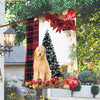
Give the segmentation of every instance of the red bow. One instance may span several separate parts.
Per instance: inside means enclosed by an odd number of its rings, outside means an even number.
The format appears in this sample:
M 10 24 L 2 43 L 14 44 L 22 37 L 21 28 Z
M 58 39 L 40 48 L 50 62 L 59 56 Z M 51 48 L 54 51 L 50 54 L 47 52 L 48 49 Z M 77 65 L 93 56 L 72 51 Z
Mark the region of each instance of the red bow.
M 76 17 L 76 11 L 74 9 L 69 9 L 68 12 L 69 13 L 65 16 L 69 19 L 72 19 Z

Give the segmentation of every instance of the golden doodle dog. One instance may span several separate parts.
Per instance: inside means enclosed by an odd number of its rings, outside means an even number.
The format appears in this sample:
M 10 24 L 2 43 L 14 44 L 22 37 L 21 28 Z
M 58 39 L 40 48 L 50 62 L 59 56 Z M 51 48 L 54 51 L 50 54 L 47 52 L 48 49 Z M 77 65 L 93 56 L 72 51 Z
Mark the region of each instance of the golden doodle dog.
M 42 46 L 40 46 L 36 48 L 34 52 L 34 77 L 33 77 L 36 82 L 38 78 L 42 79 L 42 81 L 50 81 L 51 77 L 51 73 L 48 62 L 46 58 L 46 51 L 44 47 Z

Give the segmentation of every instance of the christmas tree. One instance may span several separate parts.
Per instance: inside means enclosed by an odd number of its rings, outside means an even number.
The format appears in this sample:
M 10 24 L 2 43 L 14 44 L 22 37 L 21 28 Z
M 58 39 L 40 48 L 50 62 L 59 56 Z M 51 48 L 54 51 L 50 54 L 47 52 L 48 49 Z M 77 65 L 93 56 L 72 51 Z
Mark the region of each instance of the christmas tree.
M 52 42 L 50 36 L 48 32 L 48 30 L 47 30 L 44 37 L 42 44 L 46 49 L 46 57 L 48 61 L 52 75 L 52 77 L 56 76 L 60 76 L 61 73 L 60 72 L 59 64 L 58 64 L 55 52 L 54 53 L 54 48 L 52 44 Z

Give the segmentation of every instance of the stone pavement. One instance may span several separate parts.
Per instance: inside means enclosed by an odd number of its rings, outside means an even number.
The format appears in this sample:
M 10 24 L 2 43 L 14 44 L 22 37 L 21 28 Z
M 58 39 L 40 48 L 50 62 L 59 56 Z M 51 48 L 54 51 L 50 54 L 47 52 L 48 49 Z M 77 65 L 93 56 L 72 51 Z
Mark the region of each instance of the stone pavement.
M 86 98 L 84 97 L 85 98 L 80 97 L 82 98 L 70 97 L 62 98 L 58 97 L 56 98 L 52 98 L 49 100 L 100 100 L 100 98 Z

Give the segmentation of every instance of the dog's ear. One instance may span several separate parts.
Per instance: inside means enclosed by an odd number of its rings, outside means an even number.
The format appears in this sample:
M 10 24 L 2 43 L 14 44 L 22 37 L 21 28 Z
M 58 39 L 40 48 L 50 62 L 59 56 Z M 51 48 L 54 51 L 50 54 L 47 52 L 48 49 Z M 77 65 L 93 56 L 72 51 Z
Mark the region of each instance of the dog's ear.
M 36 48 L 34 52 L 34 57 L 36 57 Z
M 44 47 L 44 55 L 46 58 L 46 49 Z
M 44 53 L 46 53 L 46 48 L 43 46 Z

